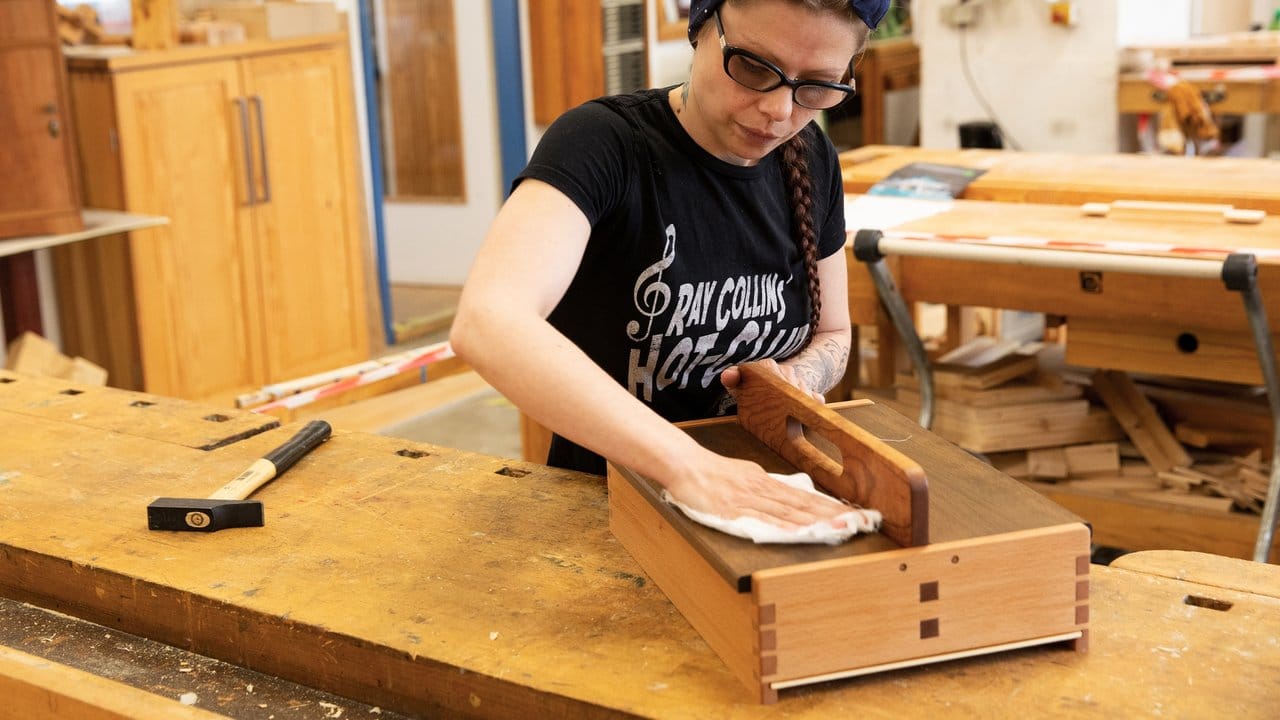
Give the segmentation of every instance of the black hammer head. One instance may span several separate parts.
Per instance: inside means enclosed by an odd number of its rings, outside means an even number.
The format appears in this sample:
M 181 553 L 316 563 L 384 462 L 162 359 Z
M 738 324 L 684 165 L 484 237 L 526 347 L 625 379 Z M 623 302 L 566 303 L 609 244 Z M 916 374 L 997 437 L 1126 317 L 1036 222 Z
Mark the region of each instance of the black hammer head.
M 264 525 L 264 514 L 262 502 L 253 500 L 238 500 L 159 498 L 150 504 L 147 509 L 149 530 L 212 532 L 227 528 L 242 527 L 260 527 Z

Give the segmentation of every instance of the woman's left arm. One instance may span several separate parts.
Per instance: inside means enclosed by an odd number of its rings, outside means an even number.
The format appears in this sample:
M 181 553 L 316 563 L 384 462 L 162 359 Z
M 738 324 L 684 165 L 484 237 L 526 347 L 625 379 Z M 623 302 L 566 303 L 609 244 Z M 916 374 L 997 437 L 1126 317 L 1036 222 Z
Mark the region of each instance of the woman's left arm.
M 836 385 L 844 376 L 850 351 L 851 335 L 848 308 L 848 272 L 845 249 L 841 249 L 818 262 L 821 302 L 821 315 L 818 328 L 811 342 L 801 352 L 778 364 L 783 375 L 802 389 L 819 397 Z

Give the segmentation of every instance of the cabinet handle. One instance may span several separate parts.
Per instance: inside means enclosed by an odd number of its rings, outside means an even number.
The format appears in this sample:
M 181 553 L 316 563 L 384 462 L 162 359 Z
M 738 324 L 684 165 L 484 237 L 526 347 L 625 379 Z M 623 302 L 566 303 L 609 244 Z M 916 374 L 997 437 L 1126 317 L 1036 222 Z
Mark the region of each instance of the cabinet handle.
M 255 94 L 250 99 L 254 106 L 257 116 L 257 129 L 259 149 L 259 161 L 263 184 L 263 194 L 259 201 L 264 204 L 271 201 L 271 185 L 269 175 L 267 151 L 264 128 L 264 114 L 262 97 Z
M 245 172 L 247 201 L 243 203 L 245 207 L 253 206 L 256 202 L 256 194 L 254 186 L 253 164 L 248 107 L 246 101 L 242 98 L 236 97 L 234 101 L 238 108 L 240 118 L 243 160 Z

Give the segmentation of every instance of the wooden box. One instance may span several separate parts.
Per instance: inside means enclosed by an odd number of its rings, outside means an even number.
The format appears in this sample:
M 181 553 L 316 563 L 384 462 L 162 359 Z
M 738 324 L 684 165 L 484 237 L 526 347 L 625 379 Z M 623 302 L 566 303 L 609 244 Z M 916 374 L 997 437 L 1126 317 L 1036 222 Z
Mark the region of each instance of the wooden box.
M 853 492 L 881 503 L 852 500 L 886 514 L 881 534 L 860 535 L 842 546 L 761 546 L 699 526 L 660 499 L 660 487 L 626 468 L 609 465 L 610 530 L 730 668 L 763 703 L 775 702 L 779 690 L 828 680 L 1047 643 L 1068 642 L 1078 652 L 1087 648 L 1090 529 L 1077 517 L 893 411 L 863 400 L 818 409 L 822 417 L 789 410 L 774 417 L 778 432 L 763 432 L 780 454 L 731 418 L 687 424 L 686 430 L 704 445 L 722 454 L 754 460 L 772 472 L 807 471 L 825 487 L 841 484 L 828 475 L 832 469 L 845 479 L 860 477 Z M 864 450 L 853 452 L 846 436 L 833 454 L 827 441 L 833 433 L 851 435 Z M 887 455 L 907 469 L 905 478 L 874 466 Z M 905 482 L 922 505 L 887 496 Z

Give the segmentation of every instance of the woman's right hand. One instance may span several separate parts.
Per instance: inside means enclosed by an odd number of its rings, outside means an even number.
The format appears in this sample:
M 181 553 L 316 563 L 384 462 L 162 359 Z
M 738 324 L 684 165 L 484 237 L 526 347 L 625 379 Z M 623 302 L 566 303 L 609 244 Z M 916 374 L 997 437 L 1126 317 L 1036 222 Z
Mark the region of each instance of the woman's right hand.
M 793 488 L 773 478 L 758 463 L 722 456 L 702 448 L 700 452 L 663 485 L 675 499 L 692 508 L 725 518 L 752 517 L 784 529 L 792 529 L 824 521 L 840 529 L 847 523 L 834 519 L 850 508 L 837 500 Z

